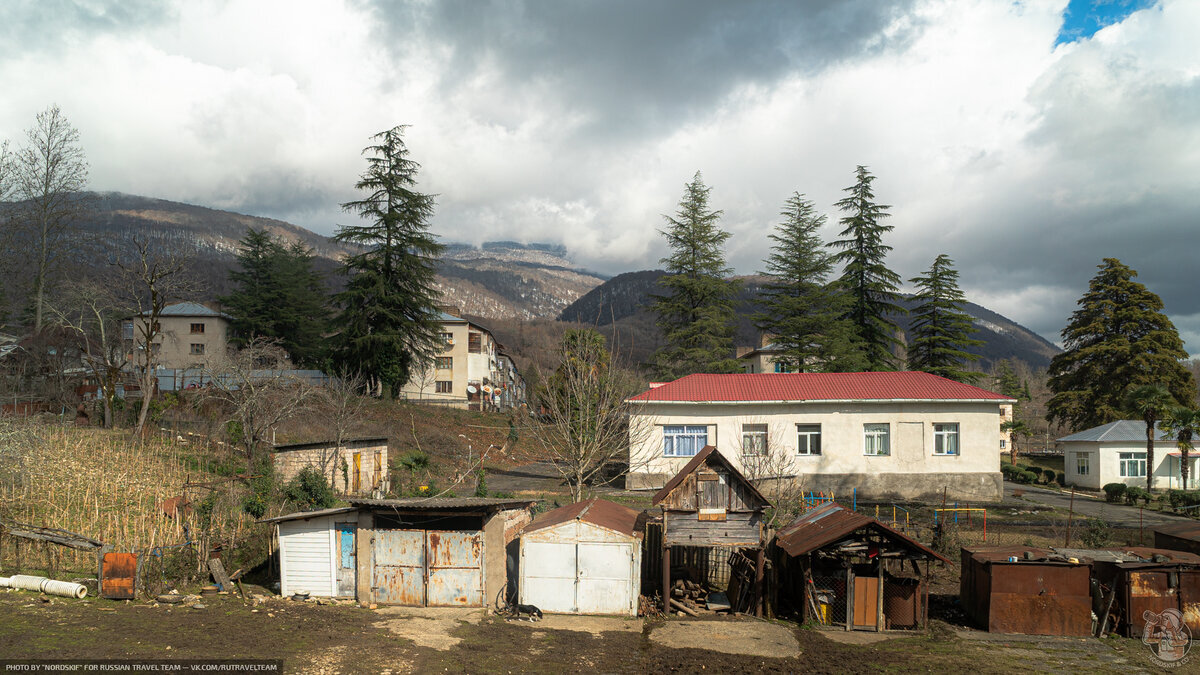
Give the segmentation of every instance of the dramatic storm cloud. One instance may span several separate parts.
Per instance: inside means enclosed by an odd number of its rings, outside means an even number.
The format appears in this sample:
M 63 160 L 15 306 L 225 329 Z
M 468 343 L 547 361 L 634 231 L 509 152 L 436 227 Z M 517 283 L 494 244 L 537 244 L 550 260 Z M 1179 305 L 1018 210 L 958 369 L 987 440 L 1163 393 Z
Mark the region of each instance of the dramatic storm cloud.
M 905 279 L 923 271 L 940 252 L 955 258 L 969 297 L 1054 339 L 1104 256 L 1121 258 L 1161 297 L 1194 352 L 1200 344 L 1200 295 L 1192 292 L 1200 215 L 1200 53 L 1194 47 L 1200 25 L 1200 2 L 993 1 L 625 2 L 206 2 L 19 2 L 0 5 L 0 138 L 18 139 L 38 110 L 57 102 L 81 131 L 92 166 L 92 187 L 173 199 L 288 220 L 326 234 L 347 221 L 337 204 L 349 199 L 369 134 L 404 123 L 413 157 L 423 164 L 422 189 L 440 194 L 435 230 L 447 240 L 474 242 L 496 239 L 564 243 L 580 265 L 613 273 L 656 266 L 666 250 L 657 232 L 695 170 L 702 171 L 730 231 L 729 258 L 740 274 L 758 271 L 779 208 L 793 190 L 809 194 L 830 216 L 827 238 L 837 234 L 834 203 L 860 163 L 877 174 L 877 197 L 892 206 L 891 264 Z

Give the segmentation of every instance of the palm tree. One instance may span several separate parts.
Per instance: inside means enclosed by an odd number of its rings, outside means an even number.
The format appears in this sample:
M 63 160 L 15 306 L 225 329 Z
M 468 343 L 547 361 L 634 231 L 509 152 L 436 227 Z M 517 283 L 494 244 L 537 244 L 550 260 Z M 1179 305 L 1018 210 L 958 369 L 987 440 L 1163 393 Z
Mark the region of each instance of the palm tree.
M 1200 411 L 1181 406 L 1172 409 L 1162 422 L 1163 429 L 1176 437 L 1177 445 L 1182 455 L 1181 468 L 1181 477 L 1183 484 L 1183 489 L 1187 491 L 1187 486 L 1189 474 L 1189 452 L 1193 449 L 1192 444 L 1193 438 L 1200 434 Z
M 1153 490 L 1155 425 L 1177 405 L 1176 401 L 1167 389 L 1162 384 L 1152 384 L 1135 387 L 1126 392 L 1125 407 L 1130 411 L 1138 415 L 1146 424 L 1147 464 L 1147 491 Z
M 1018 452 L 1017 447 L 1017 442 L 1019 438 L 1032 436 L 1032 428 L 1023 420 L 1018 420 L 1014 419 L 1001 425 L 1001 430 L 1009 433 L 1010 439 L 1010 464 L 1015 465 Z

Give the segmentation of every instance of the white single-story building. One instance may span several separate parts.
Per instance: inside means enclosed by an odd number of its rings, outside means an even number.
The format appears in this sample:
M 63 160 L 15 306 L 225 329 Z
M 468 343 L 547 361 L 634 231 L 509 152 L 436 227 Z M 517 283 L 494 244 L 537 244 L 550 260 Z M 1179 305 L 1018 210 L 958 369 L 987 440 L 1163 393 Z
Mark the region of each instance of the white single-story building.
M 1145 422 L 1138 420 L 1118 420 L 1057 439 L 1064 456 L 1065 482 L 1069 485 L 1097 490 L 1110 483 L 1123 483 L 1131 486 L 1146 487 L 1148 465 Z M 1175 440 L 1156 426 L 1154 446 L 1154 488 L 1159 489 L 1179 489 L 1183 487 L 1181 473 L 1182 457 Z M 1197 486 L 1197 453 L 1189 453 L 1189 488 Z
M 565 506 L 542 514 L 523 529 L 520 538 L 520 573 L 519 596 L 522 604 L 534 605 L 546 612 L 637 616 L 642 568 L 642 542 L 646 517 L 643 512 L 607 500 L 593 499 Z
M 635 489 L 660 488 L 706 445 L 716 445 L 751 481 L 772 478 L 801 481 L 805 489 L 832 491 L 839 497 L 855 491 L 866 499 L 936 499 L 999 501 L 1002 493 L 998 440 L 1003 413 L 1015 401 L 997 393 L 922 372 L 872 372 L 866 373 L 696 374 L 668 383 L 652 383 L 649 390 L 631 398 L 629 487 Z

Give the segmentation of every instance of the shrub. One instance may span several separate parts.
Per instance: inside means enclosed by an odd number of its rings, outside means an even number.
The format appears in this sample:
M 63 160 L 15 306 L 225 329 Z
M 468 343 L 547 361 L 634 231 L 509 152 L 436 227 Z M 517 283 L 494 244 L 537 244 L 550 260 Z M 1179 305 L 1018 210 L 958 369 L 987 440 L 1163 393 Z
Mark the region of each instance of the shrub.
M 1126 485 L 1122 483 L 1110 483 L 1103 486 L 1102 489 L 1106 495 L 1106 501 L 1112 503 L 1118 502 L 1124 495 L 1127 489 Z
M 1136 505 L 1138 500 L 1141 499 L 1148 504 L 1151 494 L 1144 489 L 1136 486 L 1129 486 L 1124 494 L 1124 498 L 1127 505 Z
M 488 497 L 488 492 L 486 478 L 486 471 L 482 468 L 477 471 L 477 479 L 476 488 L 474 494 L 475 497 Z
M 1087 548 L 1102 548 L 1110 543 L 1111 535 L 1110 527 L 1105 521 L 1098 519 L 1090 519 L 1086 528 L 1082 533 L 1080 539 L 1081 544 Z
M 1019 483 L 1024 484 L 1032 484 L 1036 479 L 1036 474 L 1030 471 L 1022 471 L 1017 474 L 1014 480 Z
M 1059 473 L 1057 476 L 1057 482 L 1059 486 L 1064 487 L 1066 486 L 1065 473 Z
M 413 473 L 429 468 L 430 463 L 430 455 L 420 450 L 416 450 L 403 455 L 398 460 L 399 466 Z
M 285 487 L 284 496 L 303 510 L 318 508 L 329 508 L 335 505 L 337 500 L 334 492 L 322 474 L 313 467 L 309 466 L 302 469 Z
M 1016 479 L 1016 475 L 1020 473 L 1020 469 L 1014 465 L 1006 464 L 1001 464 L 1001 473 L 1006 480 L 1015 481 Z
M 1027 470 L 1035 475 L 1036 478 L 1042 476 L 1044 470 L 1042 467 L 1034 466 L 1030 466 Z
M 1055 483 L 1055 481 L 1057 474 L 1054 470 L 1044 469 L 1042 474 L 1044 479 L 1047 484 Z
M 249 482 L 250 493 L 243 500 L 242 505 L 245 512 L 255 518 L 261 518 L 267 511 L 275 491 L 275 479 L 270 458 L 258 463 Z

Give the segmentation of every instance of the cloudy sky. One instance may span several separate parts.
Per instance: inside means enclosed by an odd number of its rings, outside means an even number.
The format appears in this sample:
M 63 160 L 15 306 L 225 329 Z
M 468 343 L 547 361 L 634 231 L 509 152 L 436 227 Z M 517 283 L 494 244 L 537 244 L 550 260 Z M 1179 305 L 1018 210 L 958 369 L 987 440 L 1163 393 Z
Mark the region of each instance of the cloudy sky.
M 570 1 L 278 2 L 14 0 L 0 6 L 0 138 L 18 140 L 38 111 L 56 102 L 81 132 L 94 187 L 279 218 L 328 234 L 349 220 L 336 206 L 351 198 L 369 135 L 402 123 L 425 190 L 441 195 L 434 227 L 447 241 L 513 240 L 564 244 L 578 264 L 607 273 L 653 268 L 666 251 L 658 230 L 695 171 L 701 170 L 731 237 L 727 255 L 739 274 L 757 272 L 783 201 L 795 190 L 806 194 L 831 215 L 827 238 L 836 234 L 834 204 L 861 163 L 875 173 L 878 200 L 893 206 L 890 264 L 906 279 L 924 271 L 939 252 L 955 258 L 968 297 L 1055 340 L 1101 258 L 1118 256 L 1161 296 L 1193 352 L 1200 352 L 1200 302 L 1195 261 L 1200 253 L 1200 2 L 1168 0 L 1001 0 Z

